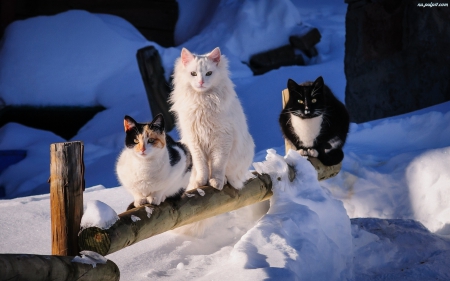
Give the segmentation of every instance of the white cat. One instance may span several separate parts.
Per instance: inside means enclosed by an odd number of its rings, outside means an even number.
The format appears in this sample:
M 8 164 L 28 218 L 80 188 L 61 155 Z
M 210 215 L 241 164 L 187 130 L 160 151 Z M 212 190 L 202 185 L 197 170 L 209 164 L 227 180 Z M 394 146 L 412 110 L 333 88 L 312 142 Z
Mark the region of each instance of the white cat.
M 181 195 L 188 185 L 192 166 L 192 160 L 189 151 L 182 143 L 176 142 L 168 135 L 165 134 L 164 127 L 164 120 L 162 115 L 158 114 L 151 123 L 138 123 L 131 117 L 125 115 L 124 122 L 124 126 L 126 134 L 125 143 L 126 146 L 121 153 L 116 164 L 116 172 L 119 180 L 123 187 L 127 189 L 134 197 L 134 208 L 149 203 L 158 205 L 168 197 Z
M 204 55 L 194 55 L 183 47 L 181 57 L 176 61 L 173 79 L 174 88 L 169 99 L 172 104 L 171 111 L 175 112 L 177 117 L 177 126 L 183 141 L 188 147 L 192 155 L 193 161 L 193 168 L 188 190 L 209 184 L 220 191 L 227 182 L 237 189 L 241 189 L 245 180 L 254 155 L 254 142 L 248 131 L 247 122 L 241 104 L 234 90 L 234 86 L 229 77 L 228 61 L 221 53 L 219 48 L 215 48 L 212 52 Z

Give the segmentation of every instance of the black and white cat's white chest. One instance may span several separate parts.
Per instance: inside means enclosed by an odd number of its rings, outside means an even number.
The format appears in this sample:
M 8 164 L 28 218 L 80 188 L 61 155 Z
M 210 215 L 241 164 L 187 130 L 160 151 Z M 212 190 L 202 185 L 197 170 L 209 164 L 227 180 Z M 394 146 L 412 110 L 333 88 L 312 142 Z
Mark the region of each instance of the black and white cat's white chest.
M 314 146 L 315 142 L 321 131 L 323 119 L 322 115 L 312 118 L 301 118 L 290 113 L 290 120 L 292 127 L 293 132 L 298 138 L 302 146 L 306 148 L 310 148 Z

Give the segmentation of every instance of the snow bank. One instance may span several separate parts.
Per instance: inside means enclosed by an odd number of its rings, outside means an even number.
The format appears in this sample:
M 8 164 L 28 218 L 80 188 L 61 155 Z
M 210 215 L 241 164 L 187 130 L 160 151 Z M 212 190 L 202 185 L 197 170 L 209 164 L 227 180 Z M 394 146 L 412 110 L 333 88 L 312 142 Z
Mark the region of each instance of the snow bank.
M 52 16 L 40 16 L 21 21 L 16 21 L 9 25 L 5 32 L 3 45 L 0 51 L 0 96 L 7 105 L 76 105 L 86 106 L 101 105 L 108 107 L 134 95 L 141 95 L 145 93 L 135 56 L 137 50 L 149 44 L 131 24 L 118 17 L 92 14 L 82 10 L 73 10 Z
M 234 247 L 231 255 L 237 267 L 263 270 L 269 279 L 277 277 L 294 280 L 351 280 L 353 275 L 352 264 L 353 256 L 350 221 L 341 202 L 334 199 L 321 188 L 317 180 L 317 173 L 310 163 L 296 152 L 291 150 L 285 158 L 276 154 L 274 150 L 269 150 L 265 162 L 253 164 L 259 173 L 268 173 L 271 177 L 273 184 L 273 195 L 269 212 L 258 222 L 256 226 L 249 230 Z M 296 178 L 291 184 L 288 179 L 287 164 L 293 166 L 296 171 Z
M 450 161 L 450 101 L 444 104 L 419 111 L 392 118 L 383 119 L 357 125 L 352 124 L 347 143 L 344 148 L 345 156 L 340 174 L 336 177 L 321 183 L 325 187 L 329 189 L 334 196 L 342 200 L 350 217 L 364 217 L 410 219 L 418 220 L 432 231 L 450 235 L 449 227 L 450 223 L 450 209 L 448 205 L 450 191 L 449 187 L 450 177 L 449 169 Z
M 439 149 L 429 150 L 417 156 L 408 166 L 406 170 L 406 181 L 408 185 L 410 194 L 412 209 L 414 213 L 414 217 L 425 225 L 429 230 L 443 234 L 450 235 L 450 146 Z
M 388 220 L 366 218 L 362 219 L 352 219 L 352 230 L 355 260 L 354 260 L 355 280 L 450 280 L 450 272 L 448 269 L 448 261 L 450 257 L 450 244 L 448 240 L 431 233 L 421 224 L 415 221 L 409 220 Z
M 200 53 L 205 53 L 211 51 L 214 47 L 219 46 L 226 51 L 225 54 L 231 54 L 236 57 L 240 61 L 248 61 L 251 55 L 284 45 L 289 44 L 289 36 L 293 28 L 300 23 L 300 17 L 298 11 L 291 1 L 287 0 L 269 1 L 271 0 L 250 0 L 230 1 L 222 0 L 216 9 L 214 15 L 210 21 L 209 25 L 204 28 L 200 36 L 195 36 L 182 44 L 188 48 Z

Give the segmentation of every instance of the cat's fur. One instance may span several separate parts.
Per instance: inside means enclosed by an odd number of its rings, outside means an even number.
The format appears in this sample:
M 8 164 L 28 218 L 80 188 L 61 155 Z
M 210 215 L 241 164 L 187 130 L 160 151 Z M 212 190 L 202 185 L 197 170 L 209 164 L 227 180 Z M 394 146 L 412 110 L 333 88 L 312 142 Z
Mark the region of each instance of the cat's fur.
M 176 142 L 168 135 L 164 132 L 164 120 L 162 115 L 158 114 L 151 123 L 138 123 L 131 117 L 125 115 L 124 122 L 124 126 L 126 134 L 125 141 L 126 146 L 121 153 L 116 164 L 116 172 L 120 183 L 134 196 L 134 206 L 137 207 L 149 203 L 158 205 L 169 197 L 178 195 L 184 191 L 188 185 L 192 166 L 192 160 L 188 149 L 181 142 Z
M 238 189 L 242 188 L 254 155 L 254 145 L 252 137 L 249 133 L 245 116 L 239 100 L 234 90 L 234 86 L 229 77 L 228 62 L 225 56 L 221 55 L 219 48 L 215 48 L 212 52 L 204 55 L 194 55 L 183 47 L 180 58 L 176 60 L 173 78 L 173 90 L 170 97 L 171 109 L 177 115 L 177 126 L 183 141 L 188 146 L 193 158 L 193 168 L 189 189 L 197 188 L 208 184 L 217 189 L 221 190 L 226 182 Z
M 295 81 L 288 79 L 289 100 L 279 116 L 279 121 L 284 137 L 294 145 L 301 155 L 308 156 L 317 157 L 323 164 L 328 166 L 335 165 L 341 162 L 344 156 L 342 148 L 346 140 L 349 127 L 349 115 L 345 107 L 333 94 L 329 88 L 325 85 L 322 77 L 318 77 L 314 82 L 306 82 L 299 85 Z

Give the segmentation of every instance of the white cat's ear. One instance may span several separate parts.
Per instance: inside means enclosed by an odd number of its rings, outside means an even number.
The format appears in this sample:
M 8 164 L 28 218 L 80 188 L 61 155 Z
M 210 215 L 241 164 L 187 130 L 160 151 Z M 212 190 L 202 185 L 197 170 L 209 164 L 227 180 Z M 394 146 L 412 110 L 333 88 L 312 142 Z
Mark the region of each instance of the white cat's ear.
M 207 55 L 208 59 L 212 60 L 214 62 L 218 65 L 220 61 L 221 55 L 220 49 L 221 48 L 217 47 Z
M 125 132 L 126 132 L 132 129 L 136 126 L 136 121 L 132 118 L 130 116 L 126 115 L 124 118 L 124 126 Z
M 184 66 L 185 66 L 191 61 L 194 59 L 194 55 L 188 50 L 185 48 L 183 48 L 181 52 L 181 60 Z

